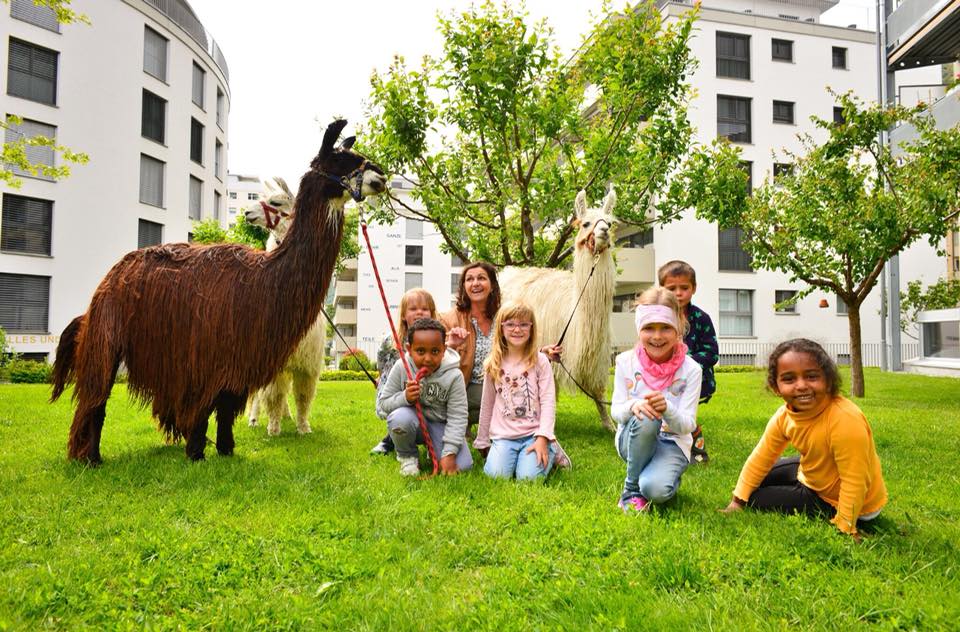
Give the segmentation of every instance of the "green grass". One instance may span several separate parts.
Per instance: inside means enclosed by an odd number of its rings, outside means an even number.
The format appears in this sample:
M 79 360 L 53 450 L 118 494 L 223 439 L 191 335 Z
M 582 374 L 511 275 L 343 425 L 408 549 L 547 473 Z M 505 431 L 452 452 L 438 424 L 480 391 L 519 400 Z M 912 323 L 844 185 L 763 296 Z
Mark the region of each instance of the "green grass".
M 119 385 L 109 405 L 102 449 L 105 465 L 93 470 L 64 459 L 72 408 L 68 399 L 49 406 L 47 386 L 0 384 L 0 629 L 126 629 L 130 628 L 305 629 L 717 629 L 850 628 L 867 623 L 883 628 L 955 629 L 960 613 L 957 540 L 960 535 L 959 383 L 955 380 L 884 374 L 867 370 L 868 397 L 858 401 L 873 426 L 891 499 L 872 535 L 859 547 L 821 520 L 746 512 L 721 516 L 741 465 L 779 401 L 763 391 L 763 373 L 719 374 L 719 395 L 700 411 L 712 463 L 687 470 L 676 501 L 645 516 L 624 516 L 615 507 L 625 469 L 586 398 L 565 396 L 559 404 L 558 434 L 574 461 L 574 470 L 556 473 L 545 485 L 489 481 L 477 470 L 452 479 L 402 480 L 395 460 L 366 455 L 384 430 L 372 413 L 372 389 L 367 383 L 321 383 L 311 421 L 315 433 L 299 438 L 288 421 L 278 439 L 238 422 L 236 456 L 222 459 L 209 445 L 205 463 L 188 463 L 180 446 L 165 446 L 145 412 L 132 405 Z

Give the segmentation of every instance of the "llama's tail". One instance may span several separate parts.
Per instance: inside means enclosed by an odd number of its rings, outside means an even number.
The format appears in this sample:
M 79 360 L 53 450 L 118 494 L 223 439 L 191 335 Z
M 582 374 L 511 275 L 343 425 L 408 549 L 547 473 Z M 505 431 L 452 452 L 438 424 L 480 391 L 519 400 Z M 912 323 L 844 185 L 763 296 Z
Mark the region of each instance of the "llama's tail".
M 56 353 L 56 357 L 52 373 L 52 380 L 53 386 L 50 401 L 54 403 L 62 394 L 68 382 L 73 382 L 77 347 L 77 343 L 84 316 L 78 316 L 71 321 L 61 334 Z

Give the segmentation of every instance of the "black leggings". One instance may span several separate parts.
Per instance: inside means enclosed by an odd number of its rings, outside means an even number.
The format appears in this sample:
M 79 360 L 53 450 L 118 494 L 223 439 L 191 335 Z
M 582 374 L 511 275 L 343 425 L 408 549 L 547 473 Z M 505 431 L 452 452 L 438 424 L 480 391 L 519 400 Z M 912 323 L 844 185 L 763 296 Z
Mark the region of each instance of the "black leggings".
M 804 513 L 810 515 L 822 515 L 831 519 L 836 513 L 835 508 L 825 501 L 814 491 L 798 481 L 799 455 L 778 460 L 747 502 L 747 506 L 758 510 L 775 511 L 783 513 Z

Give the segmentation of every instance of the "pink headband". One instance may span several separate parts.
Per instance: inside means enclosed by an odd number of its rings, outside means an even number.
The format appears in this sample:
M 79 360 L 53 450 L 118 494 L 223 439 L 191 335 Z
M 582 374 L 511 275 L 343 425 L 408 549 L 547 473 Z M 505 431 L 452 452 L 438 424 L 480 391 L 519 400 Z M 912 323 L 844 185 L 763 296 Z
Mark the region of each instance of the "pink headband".
M 672 308 L 661 305 L 638 305 L 635 312 L 635 320 L 636 328 L 638 332 L 646 325 L 652 323 L 661 323 L 670 325 L 679 333 L 679 324 L 676 313 Z

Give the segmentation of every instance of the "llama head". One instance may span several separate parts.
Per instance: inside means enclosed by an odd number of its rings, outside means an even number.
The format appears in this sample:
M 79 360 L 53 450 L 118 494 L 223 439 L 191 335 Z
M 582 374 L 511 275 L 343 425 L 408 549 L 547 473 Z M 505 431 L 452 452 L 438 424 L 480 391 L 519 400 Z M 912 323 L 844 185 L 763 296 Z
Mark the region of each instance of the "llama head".
M 347 138 L 336 148 L 336 142 L 348 121 L 339 118 L 329 125 L 325 133 L 320 151 L 311 164 L 311 169 L 325 177 L 330 185 L 338 188 L 331 192 L 331 198 L 340 198 L 344 203 L 351 198 L 358 202 L 367 196 L 381 193 L 386 190 L 386 178 L 382 169 L 351 149 L 355 141 L 353 136 Z
M 281 243 L 293 221 L 294 196 L 283 178 L 275 177 L 272 182 L 268 179 L 264 183 L 268 191 L 267 197 L 257 204 L 247 208 L 244 213 L 247 222 L 264 228 L 272 232 L 276 238 Z
M 576 218 L 573 225 L 579 229 L 575 240 L 576 250 L 586 249 L 593 255 L 598 255 L 609 249 L 612 241 L 612 228 L 616 221 L 612 213 L 616 200 L 615 192 L 612 187 L 604 199 L 601 209 L 588 208 L 586 194 L 582 189 L 577 195 L 575 201 Z

